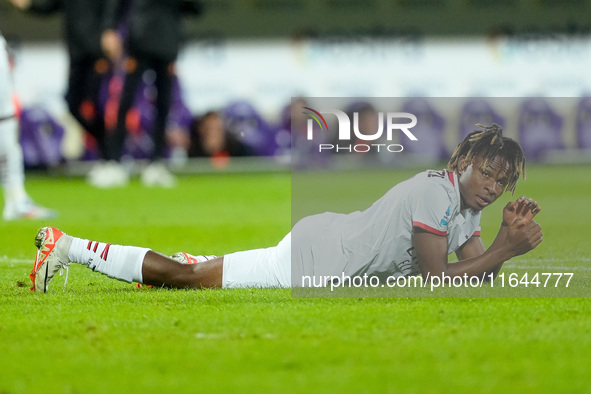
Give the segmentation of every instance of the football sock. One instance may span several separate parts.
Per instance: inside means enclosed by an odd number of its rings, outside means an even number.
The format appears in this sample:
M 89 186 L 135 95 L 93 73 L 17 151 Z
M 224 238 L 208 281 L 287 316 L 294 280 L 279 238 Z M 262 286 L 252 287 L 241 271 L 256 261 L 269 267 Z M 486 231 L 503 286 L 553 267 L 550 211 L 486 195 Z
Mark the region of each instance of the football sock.
M 135 281 L 142 283 L 142 267 L 144 258 L 146 254 L 150 249 L 131 246 L 126 246 L 116 245 L 77 238 L 73 238 L 68 253 L 68 257 L 70 261 L 84 265 L 93 270 L 104 274 L 110 277 L 129 282 Z

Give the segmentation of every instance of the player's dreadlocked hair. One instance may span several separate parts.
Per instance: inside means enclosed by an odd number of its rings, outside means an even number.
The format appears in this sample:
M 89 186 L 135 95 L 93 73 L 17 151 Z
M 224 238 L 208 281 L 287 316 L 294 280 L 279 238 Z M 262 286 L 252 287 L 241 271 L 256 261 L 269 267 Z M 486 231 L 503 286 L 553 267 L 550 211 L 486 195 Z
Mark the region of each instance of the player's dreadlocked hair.
M 490 126 L 484 126 L 478 123 L 476 126 L 483 129 L 472 132 L 456 147 L 448 163 L 447 167 L 448 171 L 452 172 L 457 171 L 461 157 L 464 156 L 467 163 L 472 163 L 475 157 L 481 157 L 483 160 L 481 169 L 486 168 L 490 162 L 494 160 L 497 156 L 509 165 L 508 174 L 509 178 L 505 190 L 514 193 L 516 185 L 521 173 L 525 181 L 525 156 L 519 144 L 512 139 L 502 135 L 503 129 L 495 123 Z

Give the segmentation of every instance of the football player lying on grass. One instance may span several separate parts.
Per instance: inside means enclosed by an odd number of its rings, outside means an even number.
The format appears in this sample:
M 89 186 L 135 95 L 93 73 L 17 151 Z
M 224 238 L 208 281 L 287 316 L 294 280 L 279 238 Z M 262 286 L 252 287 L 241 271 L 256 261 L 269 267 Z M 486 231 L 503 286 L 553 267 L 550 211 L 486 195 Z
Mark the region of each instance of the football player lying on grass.
M 57 272 L 75 262 L 119 280 L 173 288 L 295 287 L 312 285 L 304 279 L 311 276 L 375 276 L 382 280 L 391 276 L 408 276 L 422 274 L 423 278 L 438 276 L 492 278 L 498 273 L 505 261 L 534 249 L 542 242 L 541 226 L 532 219 L 541 209 L 536 201 L 523 197 L 507 204 L 503 209 L 501 226 L 491 246 L 486 251 L 480 237 L 480 211 L 489 206 L 507 190 L 513 193 L 521 173 L 525 177 L 525 159 L 519 143 L 502 135 L 502 129 L 496 125 L 488 127 L 478 125 L 481 129 L 471 133 L 456 147 L 445 170 L 428 170 L 396 185 L 368 209 L 347 214 L 325 213 L 304 218 L 274 247 L 233 253 L 218 257 L 177 253 L 170 258 L 146 248 L 116 245 L 73 237 L 53 227 L 40 228 L 35 239 L 38 250 L 31 276 L 33 283 L 32 290 L 47 292 L 49 282 Z M 456 253 L 458 262 L 448 263 L 448 254 Z

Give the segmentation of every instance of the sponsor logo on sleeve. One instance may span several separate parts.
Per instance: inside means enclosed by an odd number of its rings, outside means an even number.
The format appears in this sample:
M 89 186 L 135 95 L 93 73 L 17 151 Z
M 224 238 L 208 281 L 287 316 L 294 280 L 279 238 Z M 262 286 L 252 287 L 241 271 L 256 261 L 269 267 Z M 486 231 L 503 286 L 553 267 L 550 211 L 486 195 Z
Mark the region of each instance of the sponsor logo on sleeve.
M 451 206 L 448 206 L 448 207 L 445 213 L 443 218 L 441 219 L 440 224 L 446 226 L 447 226 L 450 218 L 451 210 Z

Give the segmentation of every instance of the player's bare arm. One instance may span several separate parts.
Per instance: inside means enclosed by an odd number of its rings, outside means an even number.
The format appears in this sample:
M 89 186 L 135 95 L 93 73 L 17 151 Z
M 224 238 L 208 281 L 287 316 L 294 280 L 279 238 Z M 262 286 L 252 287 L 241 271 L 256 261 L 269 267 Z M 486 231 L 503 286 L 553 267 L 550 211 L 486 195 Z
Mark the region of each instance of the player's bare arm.
M 508 226 L 508 225 L 516 220 L 522 220 L 530 223 L 533 219 L 541 210 L 538 202 L 524 196 L 522 196 L 517 200 L 508 203 L 503 211 L 503 220 L 502 225 Z M 472 236 L 461 248 L 456 251 L 456 256 L 459 262 L 460 261 L 479 256 L 485 252 L 485 248 L 480 236 Z M 489 274 L 492 274 L 493 279 L 497 275 L 502 267 L 503 263 L 501 262 L 491 270 L 485 273 L 485 278 L 490 278 Z
M 424 277 L 440 276 L 444 274 L 448 276 L 488 276 L 491 272 L 495 275 L 499 272 L 504 262 L 516 256 L 526 253 L 539 245 L 542 241 L 541 226 L 532 219 L 541 209 L 536 201 L 522 197 L 516 201 L 508 203 L 503 212 L 503 222 L 495 240 L 486 252 L 479 237 L 473 237 L 456 252 L 459 261 L 454 263 L 447 263 L 447 237 L 430 233 L 419 228 L 414 228 L 413 239 L 421 273 Z

